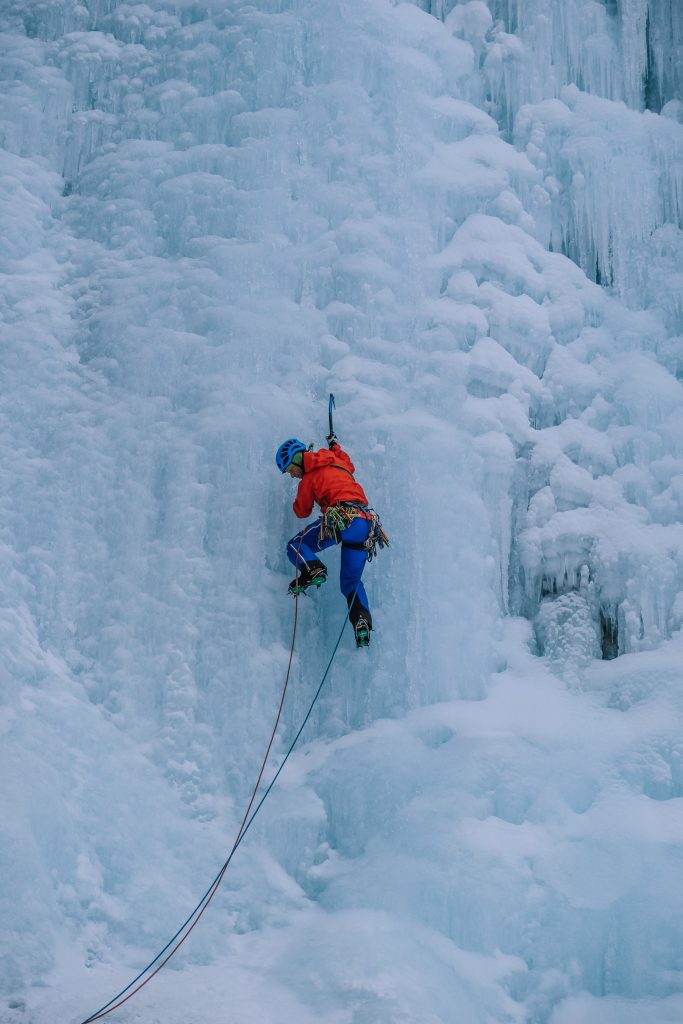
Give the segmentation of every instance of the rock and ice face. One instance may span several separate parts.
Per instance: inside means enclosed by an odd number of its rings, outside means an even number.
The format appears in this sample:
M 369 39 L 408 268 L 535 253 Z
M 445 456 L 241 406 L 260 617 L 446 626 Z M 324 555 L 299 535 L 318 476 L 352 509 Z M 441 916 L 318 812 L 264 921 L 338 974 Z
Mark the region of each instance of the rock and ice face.
M 387 0 L 150 0 L 9 0 L 0 10 L 0 193 L 2 294 L 1 511 L 2 764 L 0 913 L 6 938 L 1 1024 L 82 1018 L 126 983 L 171 935 L 222 863 L 274 717 L 292 627 L 283 544 L 296 528 L 272 454 L 283 437 L 323 438 L 328 390 L 337 394 L 337 428 L 394 543 L 367 572 L 376 628 L 369 658 L 343 647 L 305 738 L 211 909 L 170 971 L 121 1011 L 119 1019 L 364 1022 L 662 1022 L 680 1017 L 682 839 L 683 411 L 681 12 L 673 0 L 391 3 Z M 332 582 L 301 610 L 298 657 L 282 743 L 302 718 L 340 626 L 344 605 Z

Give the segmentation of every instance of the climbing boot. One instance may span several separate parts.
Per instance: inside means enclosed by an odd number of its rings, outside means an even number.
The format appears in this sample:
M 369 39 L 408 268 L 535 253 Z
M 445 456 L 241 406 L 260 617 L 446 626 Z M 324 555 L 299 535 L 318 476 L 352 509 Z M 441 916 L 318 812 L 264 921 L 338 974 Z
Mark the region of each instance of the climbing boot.
M 363 605 L 356 594 L 349 608 L 349 617 L 354 629 L 357 648 L 361 648 L 368 647 L 370 642 L 370 633 L 372 629 L 372 618 L 370 612 Z
M 295 596 L 302 593 L 306 593 L 310 588 L 318 588 L 327 580 L 327 568 L 319 559 L 314 559 L 304 566 L 298 577 L 291 581 L 288 591 L 290 595 Z
M 357 649 L 369 647 L 370 642 L 370 635 L 371 627 L 365 617 L 361 616 L 354 624 L 354 629 L 356 644 Z

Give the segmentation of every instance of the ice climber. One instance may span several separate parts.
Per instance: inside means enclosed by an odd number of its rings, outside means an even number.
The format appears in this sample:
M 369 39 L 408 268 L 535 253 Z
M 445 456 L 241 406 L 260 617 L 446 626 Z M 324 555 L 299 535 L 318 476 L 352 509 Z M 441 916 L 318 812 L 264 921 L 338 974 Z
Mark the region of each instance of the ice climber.
M 327 579 L 327 568 L 317 555 L 324 549 L 341 542 L 340 588 L 348 603 L 350 620 L 353 625 L 357 648 L 369 646 L 372 623 L 367 596 L 361 577 L 365 564 L 372 552 L 372 541 L 379 520 L 368 506 L 366 494 L 354 477 L 354 465 L 348 455 L 341 447 L 333 432 L 327 438 L 329 448 L 311 452 L 299 439 L 291 438 L 281 444 L 276 455 L 276 464 L 281 471 L 300 481 L 293 509 L 298 518 L 308 518 L 316 502 L 322 515 L 293 537 L 287 545 L 287 557 L 298 570 L 298 575 L 289 586 L 289 594 L 305 593 L 311 587 L 319 587 Z M 381 544 L 387 540 L 383 534 L 377 540 Z

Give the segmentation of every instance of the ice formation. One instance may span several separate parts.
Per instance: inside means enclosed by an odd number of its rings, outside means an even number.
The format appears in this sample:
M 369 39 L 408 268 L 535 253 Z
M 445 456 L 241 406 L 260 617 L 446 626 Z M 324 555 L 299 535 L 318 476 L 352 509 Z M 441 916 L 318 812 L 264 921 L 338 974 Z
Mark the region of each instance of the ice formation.
M 226 856 L 275 713 L 292 631 L 284 543 L 294 531 L 289 489 L 272 464 L 276 444 L 292 434 L 323 442 L 328 391 L 337 395 L 337 428 L 393 541 L 366 573 L 377 625 L 367 658 L 344 644 L 306 735 L 206 916 L 170 968 L 110 1019 L 347 1024 L 663 1024 L 683 1017 L 682 981 L 683 345 L 683 8 L 673 0 L 469 0 L 250 0 L 7 0 L 0 8 L 0 181 L 2 344 L 0 551 L 1 708 L 0 885 L 2 1024 L 84 1020 L 153 957 L 190 910 Z M 301 609 L 297 662 L 279 753 L 304 715 L 342 621 L 343 603 L 331 583 Z

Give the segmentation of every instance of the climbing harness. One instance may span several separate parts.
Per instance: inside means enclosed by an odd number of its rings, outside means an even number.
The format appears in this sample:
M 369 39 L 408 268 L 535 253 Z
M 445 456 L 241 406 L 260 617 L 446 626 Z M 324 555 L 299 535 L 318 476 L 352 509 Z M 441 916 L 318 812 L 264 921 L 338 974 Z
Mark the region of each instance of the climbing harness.
M 378 548 L 382 549 L 389 545 L 389 538 L 382 526 L 379 515 L 371 508 L 358 502 L 348 501 L 341 501 L 329 507 L 321 517 L 319 535 L 321 541 L 332 540 L 336 543 L 342 542 L 342 546 L 354 550 L 363 550 L 367 552 L 367 560 L 371 561 L 376 556 Z M 370 525 L 368 536 L 364 542 L 355 543 L 342 540 L 342 534 L 356 518 L 363 518 L 369 521 Z
M 290 677 L 296 636 L 298 612 L 298 599 L 297 595 L 288 666 L 275 722 L 257 779 L 239 829 L 229 854 L 217 875 L 186 920 L 158 954 L 128 985 L 93 1014 L 83 1020 L 80 1024 L 94 1024 L 122 1006 L 146 985 L 167 963 L 185 941 L 201 918 L 218 889 L 235 854 L 273 788 L 291 755 L 311 715 L 326 681 L 341 641 L 349 616 L 348 610 L 320 682 L 301 724 L 271 781 L 252 811 L 280 721 Z M 353 601 L 360 584 L 360 580 L 352 596 Z
M 359 503 L 350 501 L 339 501 L 327 509 L 320 519 L 319 537 L 321 541 L 330 540 L 337 542 L 341 541 L 341 535 L 351 524 L 357 518 L 368 518 L 366 507 Z

